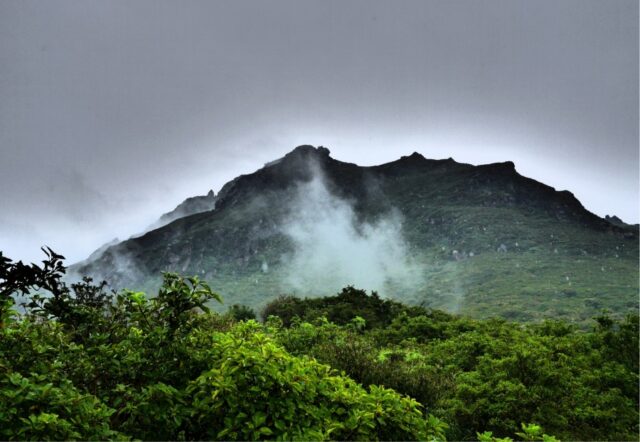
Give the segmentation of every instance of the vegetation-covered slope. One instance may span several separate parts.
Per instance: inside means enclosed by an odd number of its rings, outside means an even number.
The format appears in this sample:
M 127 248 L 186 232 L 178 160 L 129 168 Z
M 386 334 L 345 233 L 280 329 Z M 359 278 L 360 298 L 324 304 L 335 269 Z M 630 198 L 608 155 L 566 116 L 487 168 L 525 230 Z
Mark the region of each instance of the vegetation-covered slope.
M 401 236 L 387 242 L 403 242 L 399 257 L 410 262 L 411 277 L 386 278 L 384 285 L 369 286 L 387 296 L 404 302 L 469 314 L 481 318 L 495 315 L 518 320 L 538 320 L 550 316 L 585 323 L 604 307 L 618 316 L 637 309 L 638 279 L 638 227 L 612 223 L 588 212 L 568 191 L 561 192 L 518 174 L 512 162 L 473 167 L 450 160 L 428 160 L 417 154 L 381 166 L 361 167 L 332 159 L 327 149 L 301 146 L 282 158 L 249 175 L 242 175 L 224 186 L 216 198 L 215 210 L 184 217 L 156 230 L 111 247 L 97 259 L 73 267 L 78 273 L 103 278 L 120 287 L 142 287 L 157 290 L 160 270 L 195 273 L 208 280 L 231 301 L 259 307 L 283 292 L 320 296 L 327 287 L 337 289 L 346 284 L 368 285 L 349 278 L 348 271 L 339 282 L 329 279 L 362 258 L 352 254 L 349 241 L 372 242 L 389 233 L 378 226 L 400 225 Z M 309 228 L 313 216 L 340 224 L 329 212 L 342 209 L 353 211 L 353 232 L 342 249 L 338 243 L 328 250 L 339 268 L 328 265 L 314 269 L 310 251 L 306 260 L 296 261 L 300 249 L 309 245 L 291 233 L 291 222 L 310 221 L 295 232 Z M 308 203 L 317 196 L 306 187 L 319 175 L 332 202 Z M 373 270 L 359 272 L 384 275 L 395 256 L 384 261 L 386 242 L 367 255 L 377 255 L 384 262 Z M 328 234 L 315 240 L 320 244 L 343 241 L 339 230 L 334 239 Z M 306 285 L 290 283 L 298 271 L 304 270 Z

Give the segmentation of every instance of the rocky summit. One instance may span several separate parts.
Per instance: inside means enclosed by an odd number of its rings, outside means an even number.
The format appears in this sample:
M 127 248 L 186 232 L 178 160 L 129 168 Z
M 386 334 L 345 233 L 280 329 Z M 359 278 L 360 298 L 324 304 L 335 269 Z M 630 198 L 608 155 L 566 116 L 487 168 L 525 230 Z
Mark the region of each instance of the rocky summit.
M 569 191 L 560 191 L 518 173 L 512 161 L 476 166 L 448 159 L 434 160 L 415 153 L 383 165 L 364 167 L 334 159 L 327 148 L 304 145 L 252 173 L 242 175 L 224 185 L 219 192 L 191 198 L 161 218 L 155 228 L 142 235 L 110 246 L 71 268 L 74 273 L 105 279 L 116 288 L 154 289 L 160 281 L 162 271 L 172 271 L 204 278 L 222 295 L 227 305 L 238 303 L 258 307 L 279 295 L 317 296 L 332 294 L 343 286 L 354 285 L 400 301 L 483 317 L 497 316 L 522 321 L 562 318 L 582 324 L 605 308 L 620 316 L 638 308 L 638 226 L 627 225 L 615 217 L 600 218 L 587 210 Z

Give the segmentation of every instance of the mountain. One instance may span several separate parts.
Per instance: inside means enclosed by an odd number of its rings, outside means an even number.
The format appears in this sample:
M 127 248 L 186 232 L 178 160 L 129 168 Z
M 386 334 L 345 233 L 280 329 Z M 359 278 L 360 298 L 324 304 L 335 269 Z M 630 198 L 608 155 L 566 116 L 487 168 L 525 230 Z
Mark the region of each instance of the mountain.
M 586 321 L 606 308 L 618 316 L 638 309 L 638 228 L 603 219 L 587 211 L 569 191 L 560 191 L 519 174 L 512 162 L 474 166 L 449 159 L 432 160 L 415 153 L 383 165 L 368 167 L 337 161 L 325 147 L 301 146 L 253 173 L 240 176 L 224 185 L 216 197 L 211 191 L 202 210 L 192 214 L 189 210 L 164 226 L 107 248 L 98 257 L 71 267 L 74 272 L 105 279 L 115 286 L 150 290 L 157 286 L 162 270 L 199 275 L 223 295 L 226 304 L 241 303 L 259 307 L 279 294 L 306 296 L 327 295 L 350 283 L 402 301 L 481 317 L 496 316 L 525 321 L 557 316 L 579 322 Z

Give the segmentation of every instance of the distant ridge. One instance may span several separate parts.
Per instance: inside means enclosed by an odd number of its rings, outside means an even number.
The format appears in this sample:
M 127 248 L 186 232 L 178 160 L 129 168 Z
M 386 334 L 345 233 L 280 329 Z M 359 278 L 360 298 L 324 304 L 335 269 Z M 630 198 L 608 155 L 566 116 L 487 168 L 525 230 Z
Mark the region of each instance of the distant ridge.
M 197 213 L 214 210 L 217 198 L 212 189 L 205 195 L 192 197 L 188 198 L 171 211 L 162 215 L 158 221 L 162 225 L 168 224 L 176 219 Z

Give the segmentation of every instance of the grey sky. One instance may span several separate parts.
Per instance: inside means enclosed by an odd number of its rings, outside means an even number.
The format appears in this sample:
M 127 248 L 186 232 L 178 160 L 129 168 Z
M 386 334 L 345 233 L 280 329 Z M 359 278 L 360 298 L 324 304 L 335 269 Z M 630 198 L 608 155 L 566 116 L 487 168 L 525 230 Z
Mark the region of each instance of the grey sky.
M 82 259 L 103 242 L 141 230 L 186 197 L 216 189 L 240 173 L 249 173 L 300 144 L 326 145 L 336 159 L 367 165 L 382 163 L 417 150 L 429 158 L 452 157 L 460 162 L 479 163 L 513 160 L 519 172 L 560 189 L 570 189 L 588 209 L 600 215 L 616 214 L 628 222 L 638 222 L 638 0 L 516 1 L 249 1 L 0 1 L 0 249 L 13 258 L 40 259 L 39 246 L 46 243 L 72 260 Z

